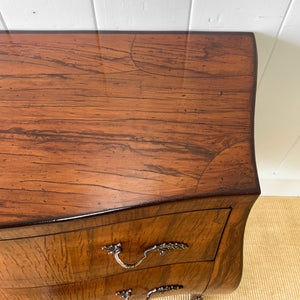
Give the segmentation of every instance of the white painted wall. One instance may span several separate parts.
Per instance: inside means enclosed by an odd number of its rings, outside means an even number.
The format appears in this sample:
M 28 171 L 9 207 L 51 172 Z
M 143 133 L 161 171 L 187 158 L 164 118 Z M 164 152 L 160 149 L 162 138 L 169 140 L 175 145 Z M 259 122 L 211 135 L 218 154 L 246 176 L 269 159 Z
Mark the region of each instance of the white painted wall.
M 256 34 L 259 58 L 259 71 L 255 125 L 257 162 L 263 195 L 300 195 L 300 16 L 300 0 L 158 0 L 0 0 L 0 30 L 76 30 L 177 30 L 222 31 L 252 31 Z
M 266 68 L 258 88 L 256 112 L 256 140 L 257 160 L 259 168 L 259 173 L 264 193 L 269 194 L 291 194 L 300 195 L 300 16 L 300 0 L 294 0 L 290 5 L 280 29 Z
M 150 0 L 146 1 L 140 0 L 94 0 L 97 20 L 98 28 L 104 30 L 188 30 L 189 26 L 189 19 L 191 0 Z
M 94 18 L 93 3 L 88 0 L 0 0 L 0 11 L 8 29 L 24 30 L 28 30 L 32 29 L 37 30 L 45 30 L 49 29 L 53 30 L 74 29 L 72 30 L 80 29 L 84 30 L 95 29 L 96 24 Z

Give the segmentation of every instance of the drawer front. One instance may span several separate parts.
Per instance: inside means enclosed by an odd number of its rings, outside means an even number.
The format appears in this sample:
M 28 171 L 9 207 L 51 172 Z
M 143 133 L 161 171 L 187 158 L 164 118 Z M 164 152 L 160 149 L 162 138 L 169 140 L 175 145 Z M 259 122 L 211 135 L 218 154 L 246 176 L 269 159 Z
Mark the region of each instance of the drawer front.
M 222 233 L 231 209 L 216 209 L 166 215 L 131 221 L 78 231 L 32 238 L 4 241 L 0 241 L 0 288 L 19 287 L 29 287 L 67 283 L 90 279 L 128 272 L 128 269 L 123 267 L 116 261 L 115 257 L 106 250 L 101 250 L 105 246 L 114 245 L 121 243 L 122 251 L 118 255 L 120 260 L 127 264 L 134 264 L 143 257 L 144 251 L 165 243 L 179 243 L 171 245 L 172 250 L 166 251 L 164 255 L 160 255 L 157 251 L 148 251 L 146 257 L 141 264 L 132 270 L 179 263 L 198 261 L 210 261 L 214 259 Z M 185 249 L 176 249 L 178 244 L 185 244 Z
M 157 291 L 162 291 L 164 296 L 179 294 L 187 294 L 194 293 L 201 294 L 204 290 L 208 282 L 213 266 L 213 262 L 202 262 L 200 263 L 194 263 L 180 264 L 135 271 L 105 278 L 101 278 L 87 281 L 77 282 L 69 284 L 58 285 L 30 288 L 8 289 L 0 289 L 1 299 L 18 300 L 62 300 L 66 299 L 107 300 L 116 300 L 125 299 L 115 294 L 119 292 L 131 290 L 131 294 L 128 300 L 146 300 L 148 294 L 148 299 L 154 299 L 163 295 Z

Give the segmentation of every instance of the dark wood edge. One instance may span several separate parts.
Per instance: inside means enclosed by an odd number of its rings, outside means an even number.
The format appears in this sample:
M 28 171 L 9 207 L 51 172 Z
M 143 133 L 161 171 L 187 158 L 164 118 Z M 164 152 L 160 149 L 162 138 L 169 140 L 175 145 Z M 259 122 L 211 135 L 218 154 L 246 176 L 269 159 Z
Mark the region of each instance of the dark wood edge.
M 218 244 L 215 255 L 213 260 L 215 261 L 219 250 L 221 245 L 222 238 L 226 229 L 232 213 L 232 207 L 229 207 L 231 208 L 227 208 L 229 209 L 227 217 L 222 230 Z
M 36 224 L 24 226 L 19 226 L 0 230 L 0 241 L 31 237 L 42 236 L 52 234 L 65 233 L 78 230 L 79 229 L 87 229 L 123 222 L 146 218 L 146 217 L 159 216 L 168 214 L 181 213 L 203 210 L 222 209 L 230 209 L 238 202 L 243 201 L 244 198 L 253 197 L 250 195 L 236 195 L 234 196 L 221 196 L 213 197 L 195 198 L 184 201 L 174 201 L 151 205 L 145 205 L 128 209 L 124 209 L 104 214 L 74 219 L 58 222 L 52 222 L 41 224 Z
M 240 203 L 236 203 L 233 207 L 226 227 L 222 235 L 217 255 L 216 255 L 214 267 L 209 281 L 204 293 L 206 295 L 210 295 L 222 293 L 230 293 L 238 287 L 242 277 L 243 259 L 243 251 L 244 233 L 247 219 L 252 207 L 259 195 L 253 195 L 253 196 Z M 233 239 L 236 241 L 233 243 Z
M 182 214 L 211 211 L 222 210 L 228 210 L 228 215 L 223 229 L 220 238 L 223 234 L 230 215 L 232 210 L 231 207 L 221 207 L 219 208 L 208 208 L 192 210 L 180 211 L 152 215 L 144 217 L 132 218 L 125 220 L 117 222 L 109 222 L 105 224 L 92 226 L 89 226 L 76 229 L 68 230 L 62 230 L 58 232 L 48 233 L 36 235 L 28 235 L 21 237 L 0 239 L 0 241 L 19 240 L 24 239 L 41 237 L 57 235 L 70 233 L 75 232 L 84 231 L 101 227 L 110 226 L 111 226 L 124 223 L 132 222 L 154 218 L 163 217 Z M 218 250 L 220 243 L 220 240 L 217 248 Z
M 3 33 L 10 34 L 94 34 L 98 33 L 109 34 L 210 34 L 215 35 L 213 34 L 232 35 L 250 35 L 254 36 L 254 32 L 228 31 L 168 31 L 134 30 L 0 30 L 0 34 L 5 34 Z
M 254 171 L 255 173 L 256 186 L 258 187 L 258 194 L 261 194 L 261 190 L 259 181 L 258 176 L 257 166 L 255 152 L 255 137 L 254 133 L 255 125 L 255 114 L 256 100 L 257 80 L 258 63 L 258 59 L 257 46 L 255 36 L 256 35 L 252 34 L 253 43 L 254 51 L 254 78 L 252 91 L 251 100 L 252 103 L 251 108 L 251 142 L 250 140 L 252 150 L 251 152 Z
M 137 208 L 149 207 L 150 206 L 164 204 L 169 202 L 173 202 L 187 200 L 192 200 L 211 197 L 237 196 L 252 195 L 260 194 L 259 184 L 257 189 L 245 191 L 241 193 L 216 194 L 210 193 L 205 194 L 188 196 L 184 196 L 177 198 L 166 198 L 161 200 L 157 200 L 153 202 L 143 203 L 139 205 L 129 206 L 120 207 L 107 210 L 92 212 L 80 215 L 60 216 L 52 219 L 32 220 L 24 222 L 25 221 L 18 222 L 4 223 L 0 223 L 0 230 L 2 229 L 15 228 L 19 227 L 40 225 L 52 223 L 59 223 L 63 222 L 74 221 L 78 219 L 82 219 L 100 216 L 105 214 L 123 211 L 132 209 Z
M 255 153 L 254 126 L 255 110 L 255 102 L 257 79 L 257 50 L 255 37 L 253 33 L 252 37 L 253 41 L 254 53 L 255 81 L 254 79 L 251 98 L 252 102 L 251 111 L 251 142 L 250 140 L 251 147 L 253 166 L 255 173 L 256 186 L 258 187 L 257 195 L 253 195 L 253 197 L 249 197 L 247 203 L 237 203 L 234 205 L 227 224 L 221 239 L 218 252 L 216 256 L 214 268 L 210 279 L 204 294 L 229 293 L 236 289 L 241 281 L 243 264 L 243 245 L 246 222 L 252 207 L 261 192 L 258 177 Z M 234 238 L 236 242 L 236 248 L 231 242 Z

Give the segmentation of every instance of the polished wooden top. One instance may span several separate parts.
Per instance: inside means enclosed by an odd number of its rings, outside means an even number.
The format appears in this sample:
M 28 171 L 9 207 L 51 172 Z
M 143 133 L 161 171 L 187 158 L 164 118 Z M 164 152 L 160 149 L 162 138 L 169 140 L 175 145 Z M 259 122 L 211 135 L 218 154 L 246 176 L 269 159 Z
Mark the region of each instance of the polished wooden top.
M 249 33 L 184 33 L 44 32 L 21 32 L 7 33 L 1 32 L 0 38 L 0 223 L 2 227 L 60 219 L 150 203 L 199 196 L 216 195 L 259 194 L 253 147 L 253 116 L 256 80 L 256 54 L 254 36 Z

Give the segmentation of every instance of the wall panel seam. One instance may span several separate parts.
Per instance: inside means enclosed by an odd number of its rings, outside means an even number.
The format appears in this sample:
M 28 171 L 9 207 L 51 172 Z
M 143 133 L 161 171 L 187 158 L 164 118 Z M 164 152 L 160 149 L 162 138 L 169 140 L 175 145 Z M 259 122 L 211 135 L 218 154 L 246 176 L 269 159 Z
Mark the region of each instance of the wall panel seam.
M 274 175 L 278 175 L 277 174 L 282 166 L 285 162 L 290 153 L 295 147 L 298 143 L 300 139 L 300 136 L 298 136 L 288 149 L 285 154 L 281 161 L 278 165 L 278 166 L 274 172 Z
M 288 15 L 291 7 L 292 7 L 293 0 L 290 0 L 288 5 L 281 22 L 276 34 L 275 38 L 275 42 L 274 42 L 268 58 L 264 68 L 261 74 L 258 84 L 258 90 L 260 87 L 260 85 L 262 81 L 262 79 L 267 69 L 272 57 L 278 42 L 278 39 L 284 27 L 285 22 Z
M 3 16 L 1 12 L 0 13 L 0 22 L 3 26 L 6 31 L 8 31 L 8 27 Z
M 188 31 L 192 30 L 191 29 L 191 23 L 193 8 L 194 0 L 190 0 L 189 14 L 188 19 Z
M 95 5 L 95 0 L 89 0 L 91 1 L 91 5 L 93 12 L 93 18 L 94 22 L 95 30 L 99 30 L 98 24 L 99 26 L 96 12 Z

